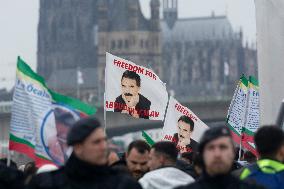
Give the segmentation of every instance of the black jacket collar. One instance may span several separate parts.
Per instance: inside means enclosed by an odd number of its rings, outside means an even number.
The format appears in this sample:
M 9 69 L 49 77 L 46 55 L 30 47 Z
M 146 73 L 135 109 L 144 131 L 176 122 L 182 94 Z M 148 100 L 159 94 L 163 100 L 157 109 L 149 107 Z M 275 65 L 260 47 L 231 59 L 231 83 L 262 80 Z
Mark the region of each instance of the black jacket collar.
M 92 179 L 105 177 L 110 174 L 111 174 L 112 170 L 107 166 L 102 166 L 94 165 L 79 159 L 75 154 L 72 154 L 67 162 L 65 168 L 67 176 L 73 179 Z

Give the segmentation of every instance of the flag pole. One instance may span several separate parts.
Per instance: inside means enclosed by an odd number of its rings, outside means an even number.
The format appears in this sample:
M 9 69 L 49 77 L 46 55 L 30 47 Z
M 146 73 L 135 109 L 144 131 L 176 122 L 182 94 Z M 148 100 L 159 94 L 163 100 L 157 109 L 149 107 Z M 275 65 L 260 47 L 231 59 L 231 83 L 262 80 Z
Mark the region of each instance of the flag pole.
M 239 162 L 241 158 L 242 144 L 242 133 L 241 133 L 240 146 L 239 151 L 239 155 L 238 160 Z
M 7 157 L 7 167 L 10 167 L 11 161 L 11 156 L 9 148 L 8 150 L 7 154 L 8 152 Z
M 104 80 L 105 84 L 104 82 L 105 87 L 104 85 L 105 89 L 104 94 L 104 103 L 103 101 L 104 109 L 104 118 L 105 130 L 106 132 L 106 124 L 107 126 L 106 121 L 106 103 L 105 105 L 106 101 L 106 96 L 107 82 L 107 76 L 106 78 L 107 74 L 107 65 L 106 63 L 105 66 L 106 64 L 105 69 Z M 107 51 L 106 54 L 106 60 L 105 58 L 107 64 L 107 62 L 107 58 L 108 60 L 107 55 Z
M 241 132 L 241 137 L 240 146 L 239 155 L 239 159 L 238 159 L 240 162 L 241 155 L 242 145 L 243 137 L 243 133 L 247 123 L 248 107 L 249 102 L 250 98 L 249 100 L 250 94 L 250 83 L 248 80 L 247 94 L 246 94 L 247 96 L 246 101 L 245 112 L 243 124 Z
M 105 106 L 106 108 L 105 104 L 106 100 L 105 101 L 106 97 L 105 92 L 104 94 L 104 104 L 103 102 L 104 106 L 104 120 L 105 130 L 106 128 L 106 111 Z
M 76 74 L 77 78 L 76 76 L 77 82 L 77 98 L 80 99 L 80 89 L 79 76 L 79 71 L 80 71 L 78 66 L 77 66 L 76 70 Z

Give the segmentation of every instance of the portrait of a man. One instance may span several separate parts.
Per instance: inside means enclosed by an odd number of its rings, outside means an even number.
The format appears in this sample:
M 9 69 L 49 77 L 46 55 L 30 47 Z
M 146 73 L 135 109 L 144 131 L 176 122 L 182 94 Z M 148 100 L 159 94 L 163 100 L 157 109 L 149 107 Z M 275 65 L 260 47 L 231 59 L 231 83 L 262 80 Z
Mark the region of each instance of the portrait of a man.
M 52 158 L 59 164 L 63 164 L 68 158 L 67 152 L 68 148 L 66 140 L 67 140 L 67 135 L 69 131 L 75 122 L 76 121 L 72 114 L 69 112 L 60 108 L 55 108 L 54 111 L 56 131 L 56 136 L 51 137 L 48 142 L 48 150 L 51 157 Z
M 140 76 L 136 73 L 128 70 L 123 73 L 121 80 L 121 90 L 122 94 L 116 98 L 115 103 L 120 104 L 120 105 L 114 108 L 114 111 L 128 114 L 136 118 L 140 118 L 149 119 L 149 115 L 147 113 L 150 109 L 151 103 L 148 99 L 141 94 L 140 93 L 141 84 L 141 80 Z
M 177 125 L 178 129 L 178 133 L 175 133 L 173 137 L 173 142 L 175 142 L 177 146 L 177 147 L 181 153 L 188 152 L 197 151 L 198 145 L 198 143 L 192 139 L 191 138 L 194 128 L 194 123 L 192 119 L 187 116 L 183 115 L 178 120 Z

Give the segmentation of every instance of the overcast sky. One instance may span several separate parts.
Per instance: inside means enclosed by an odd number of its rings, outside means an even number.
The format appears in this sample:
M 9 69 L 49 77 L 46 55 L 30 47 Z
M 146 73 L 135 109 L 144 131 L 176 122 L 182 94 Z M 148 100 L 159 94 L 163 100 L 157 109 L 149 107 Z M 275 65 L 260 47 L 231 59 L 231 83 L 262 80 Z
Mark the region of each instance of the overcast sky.
M 7 86 L 10 90 L 14 83 L 16 60 L 19 54 L 34 70 L 36 66 L 37 30 L 37 28 L 39 13 L 39 0 L 0 0 L 0 22 L 1 26 L 0 31 L 0 89 Z M 178 15 L 180 18 L 189 17 L 210 16 L 213 10 L 216 15 L 227 15 L 235 31 L 239 31 L 242 26 L 244 33 L 244 39 L 254 43 L 256 34 L 255 19 L 255 9 L 253 0 L 179 0 L 179 13 Z M 146 17 L 149 17 L 149 4 L 150 0 L 140 0 L 142 10 Z

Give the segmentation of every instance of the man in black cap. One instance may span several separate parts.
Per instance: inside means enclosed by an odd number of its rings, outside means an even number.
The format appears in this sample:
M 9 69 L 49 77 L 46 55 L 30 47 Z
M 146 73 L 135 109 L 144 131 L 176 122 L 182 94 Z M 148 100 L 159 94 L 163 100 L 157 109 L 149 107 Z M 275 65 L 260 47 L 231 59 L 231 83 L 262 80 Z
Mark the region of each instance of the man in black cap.
M 203 170 L 203 174 L 201 178 L 196 182 L 192 184 L 182 187 L 177 188 L 180 189 L 216 189 L 253 189 L 262 188 L 255 185 L 249 184 L 238 179 L 230 174 L 233 163 L 234 157 L 234 147 L 232 139 L 230 132 L 227 127 L 215 127 L 206 131 L 200 140 L 199 149 L 202 159 Z
M 129 176 L 113 170 L 107 166 L 107 159 L 108 151 L 106 137 L 105 133 L 99 122 L 94 118 L 84 118 L 74 124 L 67 137 L 67 141 L 68 145 L 73 147 L 73 152 L 66 164 L 66 165 L 55 171 L 37 175 L 32 181 L 30 185 L 30 189 L 59 189 L 63 188 L 74 189 L 87 189 L 92 188 L 101 189 L 99 188 L 108 189 L 121 189 L 126 188 L 141 189 L 141 186 Z

